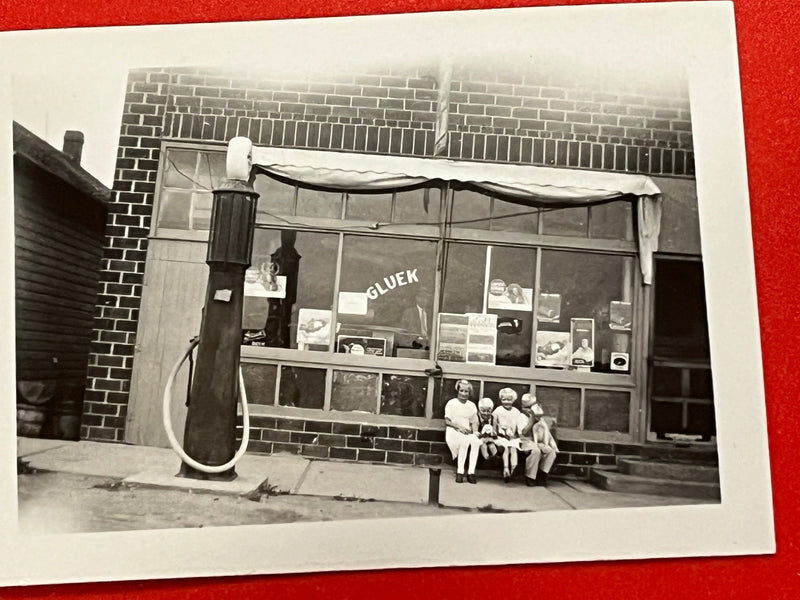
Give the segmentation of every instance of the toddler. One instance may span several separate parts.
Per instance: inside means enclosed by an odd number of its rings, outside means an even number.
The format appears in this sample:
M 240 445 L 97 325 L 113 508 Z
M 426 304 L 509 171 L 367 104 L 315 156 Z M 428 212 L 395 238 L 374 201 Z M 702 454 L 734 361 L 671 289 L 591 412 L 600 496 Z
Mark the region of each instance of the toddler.
M 517 452 L 520 447 L 518 427 L 521 412 L 513 404 L 517 398 L 517 394 L 512 388 L 502 388 L 499 393 L 499 398 L 501 405 L 493 410 L 493 425 L 497 434 L 496 445 L 503 448 L 503 476 L 506 483 L 510 481 L 511 475 L 516 468 L 518 459 Z
M 484 459 L 488 459 L 490 456 L 493 457 L 497 454 L 497 446 L 494 441 L 497 437 L 493 424 L 493 415 L 492 411 L 494 407 L 492 400 L 489 398 L 482 398 L 478 403 L 478 435 L 481 440 L 480 452 Z

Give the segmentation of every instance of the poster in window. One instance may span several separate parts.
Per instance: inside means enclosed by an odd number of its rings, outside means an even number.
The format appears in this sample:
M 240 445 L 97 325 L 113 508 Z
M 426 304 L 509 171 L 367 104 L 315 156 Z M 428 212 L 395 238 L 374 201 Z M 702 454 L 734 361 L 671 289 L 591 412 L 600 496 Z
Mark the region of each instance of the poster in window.
M 467 358 L 467 363 L 495 364 L 496 358 L 497 336 L 497 314 L 468 314 L 468 323 Z
M 466 362 L 467 358 L 467 347 L 469 327 L 469 316 L 462 314 L 444 313 L 440 313 L 439 318 L 438 339 L 437 360 L 452 362 Z
M 588 318 L 573 318 L 571 321 L 571 365 L 578 367 L 590 367 L 594 365 L 594 319 Z
M 535 365 L 545 367 L 559 367 L 564 368 L 570 366 L 571 351 L 570 336 L 570 332 L 550 331 L 537 331 L 536 340 L 536 348 Z
M 362 316 L 368 314 L 368 298 L 366 292 L 352 292 L 340 291 L 338 302 L 338 314 L 358 315 Z
M 328 345 L 330 341 L 331 330 L 330 326 L 331 320 L 331 311 L 317 309 L 301 308 L 298 312 L 297 344 L 320 345 Z
M 532 298 L 533 292 L 532 288 L 524 288 L 517 283 L 512 283 L 506 284 L 504 280 L 500 279 L 492 279 L 489 284 L 487 305 L 489 309 L 495 309 L 520 311 L 524 311 L 528 312 L 532 311 Z
M 540 293 L 537 311 L 537 321 L 544 323 L 560 323 L 561 301 L 561 294 L 544 293 Z
M 286 287 L 287 277 L 279 275 L 278 276 L 268 273 L 263 273 L 255 268 L 250 268 L 245 271 L 244 293 L 244 297 L 274 298 L 283 299 L 286 297 Z
M 386 356 L 386 339 L 374 337 L 345 336 L 341 335 L 337 337 L 337 351 L 341 353 L 347 353 L 356 355 Z
M 610 306 L 610 321 L 609 326 L 611 330 L 626 331 L 631 331 L 632 315 L 631 302 L 611 301 Z

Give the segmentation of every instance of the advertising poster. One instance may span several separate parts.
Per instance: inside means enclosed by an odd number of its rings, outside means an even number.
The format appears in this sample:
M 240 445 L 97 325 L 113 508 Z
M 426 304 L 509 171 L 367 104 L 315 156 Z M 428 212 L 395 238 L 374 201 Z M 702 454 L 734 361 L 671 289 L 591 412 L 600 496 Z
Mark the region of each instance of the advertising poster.
M 511 283 L 507 284 L 503 279 L 494 279 L 489 283 L 488 298 L 488 309 L 495 309 L 523 311 L 529 312 L 532 311 L 532 298 L 533 292 L 532 288 L 523 288 L 517 283 Z
M 439 322 L 437 360 L 453 362 L 466 362 L 467 358 L 467 348 L 469 324 L 469 317 L 463 314 L 439 313 Z
M 266 279 L 257 269 L 248 269 L 245 274 L 244 293 L 244 297 L 272 298 L 283 299 L 286 297 L 286 285 L 287 277 L 281 275 L 275 276 L 273 275 Z
M 612 301 L 611 300 L 610 307 L 609 327 L 613 330 L 624 331 L 631 331 L 632 315 L 632 307 L 630 302 Z
M 561 299 L 561 294 L 540 293 L 537 311 L 537 318 L 539 322 L 546 323 L 560 323 Z
M 496 358 L 497 324 L 497 315 L 493 314 L 468 314 L 467 363 L 494 364 Z
M 386 356 L 386 340 L 382 338 L 370 337 L 344 336 L 341 335 L 337 337 L 337 351 L 341 353 L 347 353 L 355 355 L 361 355 Z
M 536 338 L 536 351 L 535 366 L 558 367 L 566 367 L 570 365 L 571 350 L 570 337 L 570 332 L 550 331 L 537 331 Z
M 362 292 L 349 292 L 339 291 L 338 314 L 361 315 L 366 315 L 368 311 L 368 298 L 366 293 Z
M 331 316 L 331 310 L 326 310 L 302 308 L 298 311 L 297 344 L 320 345 L 328 345 L 330 342 L 331 328 L 330 330 Z
M 581 367 L 590 367 L 594 365 L 594 319 L 586 318 L 572 318 L 571 323 L 571 365 Z

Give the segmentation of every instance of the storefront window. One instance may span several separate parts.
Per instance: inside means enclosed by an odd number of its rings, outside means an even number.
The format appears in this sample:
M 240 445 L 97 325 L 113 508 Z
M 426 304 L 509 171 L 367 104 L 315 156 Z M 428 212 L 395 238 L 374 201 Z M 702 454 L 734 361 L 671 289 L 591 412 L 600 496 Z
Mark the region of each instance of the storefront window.
M 322 409 L 324 404 L 326 371 L 322 369 L 306 368 L 291 366 L 282 366 L 280 376 L 279 405 L 300 408 Z
M 377 413 L 377 405 L 379 381 L 380 374 L 334 370 L 331 393 L 331 410 L 342 411 L 356 411 L 368 413 Z
M 580 424 L 581 402 L 581 389 L 544 386 L 536 386 L 536 397 L 543 409 L 545 414 L 549 417 L 553 417 L 560 427 L 574 428 L 578 428 Z
M 380 413 L 385 414 L 414 417 L 424 417 L 428 385 L 428 378 L 394 374 L 384 374 L 382 384 Z
M 346 213 L 347 219 L 386 223 L 391 220 L 392 207 L 392 193 L 388 194 L 347 194 L 346 199 L 347 204 Z
M 264 174 L 260 174 L 256 176 L 253 188 L 259 195 L 257 210 L 257 222 L 264 222 L 264 216 L 285 215 L 293 215 L 296 191 L 296 187 L 277 180 Z
M 296 216 L 301 216 L 322 218 L 341 219 L 342 215 L 343 194 L 338 192 L 332 192 L 315 190 L 311 189 L 299 188 L 297 193 L 296 212 Z
M 539 209 L 528 205 L 508 201 L 472 190 L 455 190 L 453 196 L 452 223 L 453 227 L 460 228 L 515 232 L 534 234 L 538 233 L 539 221 Z
M 344 241 L 338 304 L 336 348 L 338 352 L 392 357 L 427 358 L 434 313 L 433 296 L 436 256 L 436 242 L 346 235 Z
M 400 224 L 436 224 L 440 221 L 441 191 L 439 187 L 427 187 L 410 190 L 400 191 L 395 194 L 393 215 L 392 222 Z
M 331 337 L 331 311 L 333 302 L 338 236 L 334 234 L 258 228 L 255 232 L 252 265 L 245 274 L 243 321 L 244 343 L 248 345 L 325 351 L 330 349 Z
M 277 369 L 275 365 L 252 364 L 242 364 L 242 371 L 248 403 L 262 405 L 273 405 L 275 401 L 275 392 L 277 381 Z
M 567 368 L 589 371 L 629 372 L 631 345 L 633 259 L 629 257 L 564 251 L 542 250 L 540 289 L 537 312 L 536 367 Z
M 584 429 L 588 430 L 625 433 L 629 431 L 629 415 L 630 393 L 601 390 L 585 390 L 585 418 Z

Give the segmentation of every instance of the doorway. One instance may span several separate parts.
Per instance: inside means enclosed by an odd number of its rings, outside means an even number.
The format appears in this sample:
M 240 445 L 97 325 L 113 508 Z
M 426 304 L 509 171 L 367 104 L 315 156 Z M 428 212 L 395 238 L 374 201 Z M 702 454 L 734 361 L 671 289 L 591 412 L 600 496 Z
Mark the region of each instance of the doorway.
M 698 259 L 671 259 L 662 257 L 655 260 L 654 297 L 649 375 L 649 417 L 648 440 L 700 441 L 709 442 L 716 436 L 707 315 L 702 262 Z

